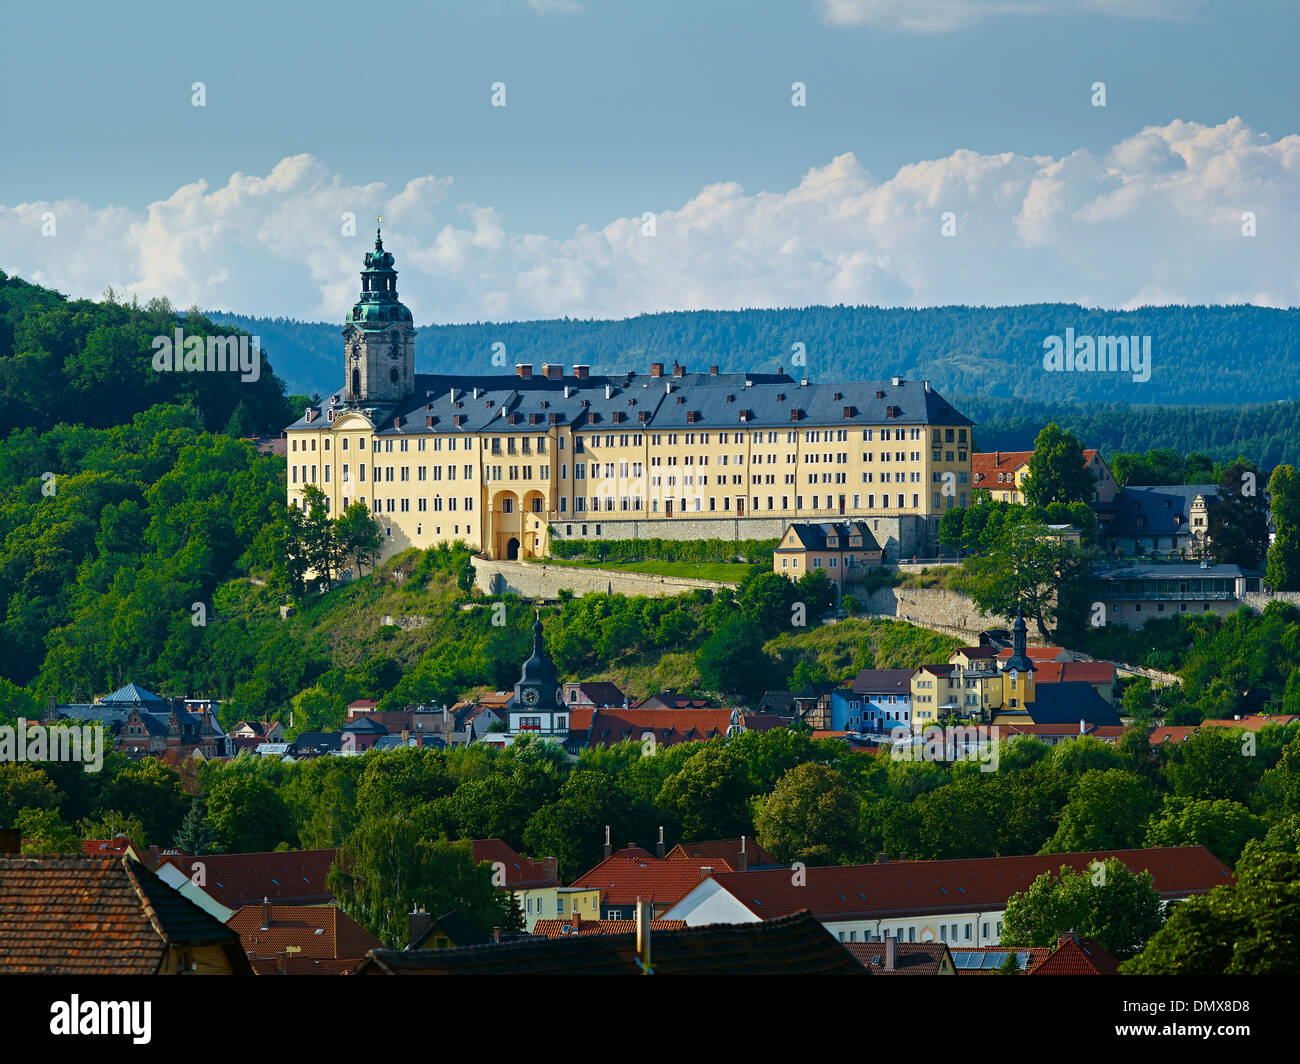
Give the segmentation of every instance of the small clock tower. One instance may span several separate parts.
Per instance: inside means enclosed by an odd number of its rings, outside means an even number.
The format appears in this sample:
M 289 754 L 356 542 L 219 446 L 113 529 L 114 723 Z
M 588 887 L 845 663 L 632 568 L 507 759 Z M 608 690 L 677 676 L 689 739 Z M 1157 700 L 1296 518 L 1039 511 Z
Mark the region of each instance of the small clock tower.
M 563 710 L 562 693 L 554 665 L 546 652 L 542 637 L 543 629 L 539 614 L 533 626 L 534 642 L 533 654 L 523 665 L 520 678 L 515 684 L 513 697 L 508 710 L 514 712 L 536 710 L 547 715 L 557 710 Z
M 1003 706 L 1020 711 L 1034 702 L 1034 664 L 1027 652 L 1027 628 L 1021 609 L 1018 605 L 1016 618 L 1013 627 L 1013 646 L 1011 656 L 999 665 L 1003 678 Z

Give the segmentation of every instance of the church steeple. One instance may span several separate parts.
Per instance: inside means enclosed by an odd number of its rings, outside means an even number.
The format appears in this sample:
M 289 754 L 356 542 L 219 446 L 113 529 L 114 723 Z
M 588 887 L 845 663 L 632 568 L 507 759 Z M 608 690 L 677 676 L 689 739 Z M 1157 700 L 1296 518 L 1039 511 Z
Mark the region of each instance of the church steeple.
M 345 399 L 351 403 L 395 404 L 414 392 L 414 330 L 411 312 L 398 298 L 394 255 L 384 249 L 381 230 L 377 224 L 374 248 L 364 255 L 359 299 L 348 314 L 344 328 L 346 373 Z
M 555 667 L 546 651 L 543 639 L 543 627 L 540 620 L 540 611 L 536 611 L 533 629 L 533 653 L 523 664 L 519 681 L 515 685 L 514 704 L 525 707 L 541 707 L 552 708 L 560 702 L 560 689 Z

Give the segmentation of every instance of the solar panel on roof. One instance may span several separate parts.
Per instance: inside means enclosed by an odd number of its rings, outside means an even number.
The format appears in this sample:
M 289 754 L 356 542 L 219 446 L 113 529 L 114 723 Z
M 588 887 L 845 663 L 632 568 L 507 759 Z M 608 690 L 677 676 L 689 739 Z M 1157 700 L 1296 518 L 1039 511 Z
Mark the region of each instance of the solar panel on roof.
M 986 955 L 984 952 L 966 954 L 966 967 L 969 969 L 983 968 Z

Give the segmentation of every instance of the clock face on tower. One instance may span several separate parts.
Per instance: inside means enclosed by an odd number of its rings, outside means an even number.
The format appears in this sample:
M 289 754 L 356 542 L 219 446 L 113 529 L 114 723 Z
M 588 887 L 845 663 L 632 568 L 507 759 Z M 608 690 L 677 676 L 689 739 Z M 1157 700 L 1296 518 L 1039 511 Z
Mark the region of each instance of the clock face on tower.
M 523 689 L 522 694 L 523 701 L 528 705 L 536 705 L 539 699 L 539 693 L 537 689 L 532 687 Z

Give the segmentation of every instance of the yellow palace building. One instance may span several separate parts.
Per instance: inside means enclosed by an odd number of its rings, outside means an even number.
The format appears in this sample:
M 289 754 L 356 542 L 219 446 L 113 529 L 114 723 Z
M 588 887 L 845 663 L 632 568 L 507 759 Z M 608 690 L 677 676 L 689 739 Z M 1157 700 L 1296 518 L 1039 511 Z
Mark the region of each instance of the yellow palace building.
M 385 529 L 384 555 L 460 540 L 494 559 L 547 556 L 552 539 L 778 538 L 793 521 L 864 520 L 888 560 L 935 553 L 939 515 L 947 508 L 968 505 L 971 489 L 971 423 L 925 381 L 814 383 L 777 373 L 689 372 L 685 366 L 651 363 L 648 372 L 592 375 L 587 365 L 517 364 L 513 375 L 415 374 L 413 317 L 397 297 L 395 261 L 377 232 L 374 250 L 365 255 L 361 292 L 343 327 L 345 383 L 287 428 L 288 505 L 299 506 L 307 484 L 319 487 L 335 515 L 355 501 L 365 502 Z

